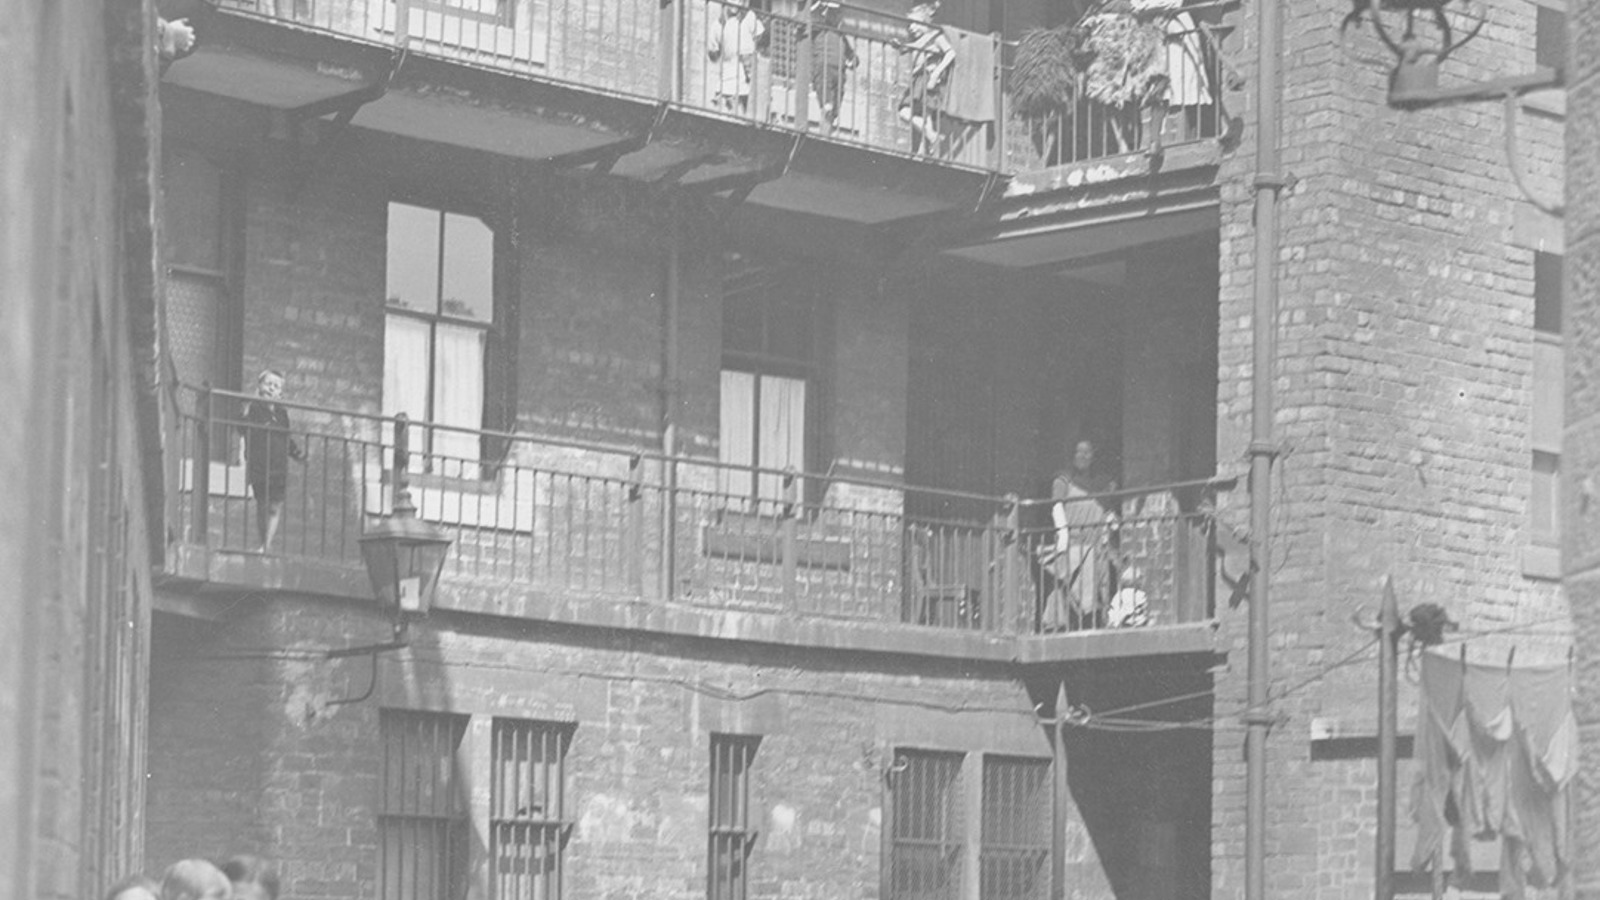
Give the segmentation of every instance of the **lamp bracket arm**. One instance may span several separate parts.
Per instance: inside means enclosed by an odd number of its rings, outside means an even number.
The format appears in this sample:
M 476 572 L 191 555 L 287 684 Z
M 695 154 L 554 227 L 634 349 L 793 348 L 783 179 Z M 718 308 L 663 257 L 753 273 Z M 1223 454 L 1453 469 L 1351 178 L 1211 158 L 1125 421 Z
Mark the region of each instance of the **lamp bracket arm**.
M 1517 121 L 1520 105 L 1517 91 L 1508 89 L 1504 96 L 1504 120 L 1505 136 L 1504 145 L 1508 165 L 1515 183 L 1526 199 L 1541 211 L 1556 217 L 1561 217 L 1564 213 L 1564 204 L 1559 201 L 1552 201 L 1538 195 L 1529 187 L 1520 159 L 1516 135 Z

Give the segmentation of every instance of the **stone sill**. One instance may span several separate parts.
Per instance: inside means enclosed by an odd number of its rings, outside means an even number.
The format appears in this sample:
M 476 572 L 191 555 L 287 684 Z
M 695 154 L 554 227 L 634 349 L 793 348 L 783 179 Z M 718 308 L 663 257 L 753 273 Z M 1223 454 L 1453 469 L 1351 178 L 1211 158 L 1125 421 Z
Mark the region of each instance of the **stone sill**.
M 1558 581 L 1562 578 L 1560 551 L 1556 546 L 1537 544 L 1529 544 L 1523 548 L 1521 558 L 1522 574 L 1529 579 Z

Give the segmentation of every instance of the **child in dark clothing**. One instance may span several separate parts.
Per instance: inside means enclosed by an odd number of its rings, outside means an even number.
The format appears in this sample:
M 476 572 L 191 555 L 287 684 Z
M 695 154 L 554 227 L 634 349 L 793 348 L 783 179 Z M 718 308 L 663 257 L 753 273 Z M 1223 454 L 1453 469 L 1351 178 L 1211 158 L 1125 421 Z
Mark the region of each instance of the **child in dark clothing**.
M 247 403 L 244 410 L 241 447 L 246 465 L 247 481 L 255 501 L 258 532 L 262 540 L 260 550 L 264 553 L 270 548 L 279 525 L 287 487 L 288 459 L 303 460 L 304 454 L 298 443 L 290 437 L 290 424 L 287 411 L 277 402 L 282 396 L 285 378 L 281 372 L 269 369 L 259 374 L 257 385 L 257 399 Z

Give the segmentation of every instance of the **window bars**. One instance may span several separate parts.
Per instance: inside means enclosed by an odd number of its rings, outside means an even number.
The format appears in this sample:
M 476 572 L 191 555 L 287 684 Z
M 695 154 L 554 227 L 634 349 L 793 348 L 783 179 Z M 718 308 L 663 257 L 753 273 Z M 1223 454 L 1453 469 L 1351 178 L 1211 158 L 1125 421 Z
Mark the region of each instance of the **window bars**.
M 458 772 L 457 753 L 469 718 L 463 715 L 399 710 L 381 710 L 380 731 L 383 750 L 381 790 L 379 806 L 379 900 L 459 900 L 465 896 L 468 870 L 466 805 Z
M 490 828 L 493 900 L 554 900 L 561 896 L 565 845 L 571 826 L 566 817 L 565 762 L 574 728 L 570 724 L 495 718 L 492 729 L 492 772 Z
M 1050 766 L 1049 760 L 996 756 L 989 756 L 984 759 L 980 860 L 980 896 L 986 900 L 1045 900 L 1049 894 L 1050 829 L 1052 820 Z
M 892 816 L 887 896 L 892 900 L 954 900 L 961 896 L 964 839 L 963 798 L 961 783 L 962 753 L 902 749 L 897 752 L 889 783 Z
M 707 900 L 745 900 L 748 892 L 748 863 L 757 833 L 750 825 L 749 804 L 749 773 L 760 737 L 716 734 L 711 739 L 708 839 Z

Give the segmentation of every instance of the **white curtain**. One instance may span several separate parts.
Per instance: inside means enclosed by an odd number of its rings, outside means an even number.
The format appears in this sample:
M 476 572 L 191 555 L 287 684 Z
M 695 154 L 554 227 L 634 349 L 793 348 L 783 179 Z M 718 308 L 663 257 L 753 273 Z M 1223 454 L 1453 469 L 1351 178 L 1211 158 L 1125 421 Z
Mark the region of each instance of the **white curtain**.
M 791 467 L 803 472 L 805 461 L 805 380 L 764 375 L 760 379 L 759 466 L 779 470 Z M 765 474 L 760 477 L 758 496 L 764 500 L 782 500 L 784 496 L 782 476 Z
M 732 465 L 754 465 L 755 413 L 755 375 L 744 372 L 722 370 L 721 375 L 719 440 L 719 461 Z M 748 496 L 752 482 L 749 473 L 730 470 L 721 470 L 718 481 L 718 493 L 734 496 Z
M 483 423 L 485 333 L 478 329 L 440 323 L 436 328 L 434 395 L 434 421 L 439 424 L 481 430 Z M 475 477 L 475 464 L 469 472 L 461 461 L 476 463 L 479 457 L 479 436 L 474 433 L 441 430 L 434 433 L 433 454 L 446 459 L 434 468 L 441 474 L 458 477 Z
M 415 420 L 423 420 L 427 411 L 427 395 L 429 346 L 428 323 L 407 317 L 390 315 L 385 319 L 385 358 L 382 409 L 384 415 L 391 416 L 403 412 Z

